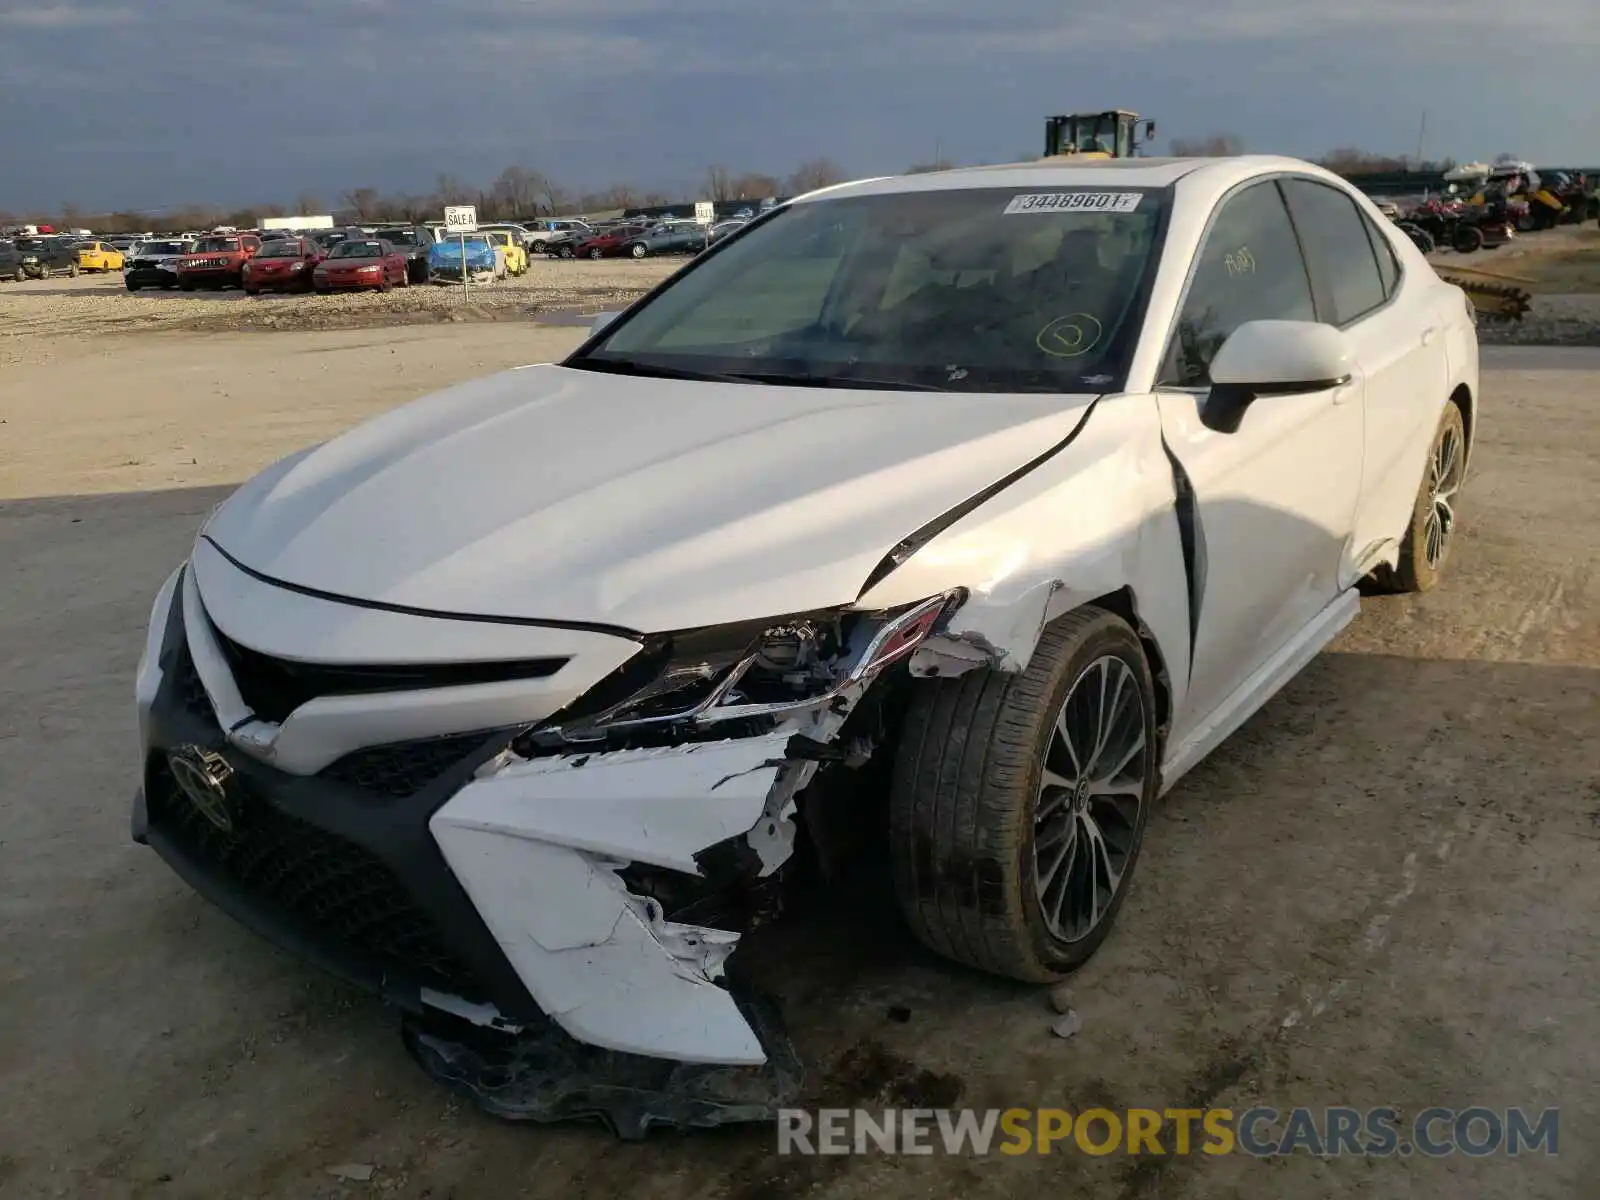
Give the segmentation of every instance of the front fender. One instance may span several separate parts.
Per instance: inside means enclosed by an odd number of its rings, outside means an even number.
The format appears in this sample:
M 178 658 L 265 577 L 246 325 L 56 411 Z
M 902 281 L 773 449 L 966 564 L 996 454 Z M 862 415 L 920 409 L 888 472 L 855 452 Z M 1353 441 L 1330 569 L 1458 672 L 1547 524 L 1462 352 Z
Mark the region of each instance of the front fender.
M 1151 395 L 1116 395 L 1100 399 L 1075 435 L 1060 451 L 932 539 L 858 600 L 858 607 L 876 609 L 910 603 L 951 588 L 966 588 L 969 597 L 943 632 L 912 664 L 914 674 L 954 673 L 978 664 L 1018 673 L 1026 668 L 1045 624 L 1093 599 L 1124 590 L 1131 594 L 1138 621 L 1155 642 L 1171 677 L 1173 711 L 1182 704 L 1190 657 L 1189 591 L 1178 519 L 1173 469 L 1163 447 L 1158 409 Z

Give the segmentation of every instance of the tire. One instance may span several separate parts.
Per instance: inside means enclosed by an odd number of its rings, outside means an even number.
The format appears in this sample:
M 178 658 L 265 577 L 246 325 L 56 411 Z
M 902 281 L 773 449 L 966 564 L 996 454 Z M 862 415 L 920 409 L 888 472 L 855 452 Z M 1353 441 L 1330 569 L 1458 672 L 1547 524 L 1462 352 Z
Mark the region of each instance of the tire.
M 316 294 L 324 296 L 331 295 L 333 290 L 329 287 L 319 287 L 314 288 Z
M 1462 410 L 1453 402 L 1446 405 L 1430 447 L 1427 462 L 1407 529 L 1402 539 L 1396 568 L 1381 567 L 1372 575 L 1376 591 L 1392 594 L 1427 592 L 1435 587 L 1446 564 L 1458 523 L 1456 501 L 1464 480 L 1467 447 Z
M 603 252 L 598 249 L 593 249 L 588 252 L 587 257 L 597 262 L 603 258 Z
M 128 292 L 135 292 L 139 291 L 142 285 L 138 284 L 131 280 L 125 280 L 125 287 Z
M 261 289 L 258 287 L 246 286 L 242 289 L 246 295 L 252 297 L 258 297 L 261 293 Z
M 532 243 L 530 249 L 530 253 L 544 254 L 546 250 L 546 242 L 541 240 Z
M 42 264 L 40 268 L 40 272 L 37 278 L 43 281 L 51 278 L 52 269 L 47 265 Z
M 79 274 L 79 267 L 77 263 L 69 264 L 68 272 L 69 278 L 76 278 Z
M 12 277 L 13 281 L 19 283 L 24 282 L 27 276 L 23 268 L 19 266 L 14 269 Z
M 901 909 L 918 939 L 941 955 L 995 974 L 1031 982 L 1054 982 L 1089 959 L 1108 934 L 1131 882 L 1149 810 L 1159 789 L 1155 690 L 1141 643 L 1131 626 L 1109 611 L 1086 607 L 1047 627 L 1026 670 L 1019 675 L 979 669 L 951 679 L 918 682 L 913 693 L 896 758 L 890 798 L 890 847 L 894 885 Z M 1103 670 L 1133 689 L 1139 705 L 1117 737 L 1103 757 L 1131 754 L 1118 776 L 1134 790 L 1114 801 L 1101 797 L 1084 810 L 1083 792 L 1053 791 L 1047 799 L 1057 807 L 1051 823 L 1036 831 L 1046 761 L 1064 772 L 1072 770 L 1056 734 L 1058 715 L 1083 726 L 1086 702 L 1098 696 L 1094 673 Z M 1049 853 L 1035 835 L 1064 825 L 1083 848 L 1090 846 L 1078 813 L 1099 814 L 1122 856 L 1118 879 L 1093 922 L 1067 936 L 1048 922 L 1037 888 L 1038 855 Z M 1071 883 L 1076 857 L 1054 877 Z M 1105 818 L 1105 805 L 1122 811 L 1116 822 Z M 1081 727 L 1078 741 L 1091 740 Z
M 196 286 L 194 282 L 180 280 L 179 285 L 180 290 L 184 292 L 192 292 L 196 290 Z
M 648 252 L 647 247 L 642 244 L 635 244 L 630 250 L 632 257 L 636 259 L 641 259 L 647 256 Z
M 1482 229 L 1477 226 L 1464 224 L 1457 227 L 1452 236 L 1452 246 L 1457 252 L 1465 254 L 1477 252 L 1483 248 L 1485 239 Z
M 574 256 L 574 251 L 572 247 L 568 246 L 563 246 L 559 248 L 558 257 L 565 259 L 572 259 Z

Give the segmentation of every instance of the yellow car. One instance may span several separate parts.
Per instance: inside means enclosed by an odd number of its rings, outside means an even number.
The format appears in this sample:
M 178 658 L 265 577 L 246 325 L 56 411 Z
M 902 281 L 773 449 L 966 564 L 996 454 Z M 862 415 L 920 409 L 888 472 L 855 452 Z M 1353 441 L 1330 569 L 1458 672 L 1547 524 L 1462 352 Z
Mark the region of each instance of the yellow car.
M 123 253 L 117 249 L 103 242 L 94 241 L 80 244 L 78 251 L 78 264 L 81 270 L 105 272 L 120 271 L 124 269 L 125 261 Z
M 513 276 L 520 276 L 528 270 L 529 258 L 525 245 L 517 233 L 509 230 L 489 228 L 481 230 L 491 241 L 495 245 L 505 250 L 507 272 Z

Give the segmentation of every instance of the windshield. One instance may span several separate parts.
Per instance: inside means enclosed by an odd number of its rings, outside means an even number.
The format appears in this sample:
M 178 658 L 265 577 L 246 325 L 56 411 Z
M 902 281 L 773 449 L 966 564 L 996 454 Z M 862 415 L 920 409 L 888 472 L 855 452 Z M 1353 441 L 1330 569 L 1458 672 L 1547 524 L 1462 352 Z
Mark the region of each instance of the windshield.
M 200 253 L 209 252 L 236 251 L 240 248 L 239 239 L 228 237 L 209 237 L 200 239 L 195 245 L 195 251 Z
M 257 258 L 297 258 L 303 256 L 303 250 L 299 241 L 283 241 L 279 240 L 266 244 L 258 254 Z
M 786 207 L 699 260 L 651 300 L 616 323 L 600 339 L 566 360 L 569 366 L 629 373 L 749 379 L 822 386 L 902 386 L 969 391 L 1113 391 L 1122 385 L 1139 331 L 1171 191 L 1060 189 L 1045 192 L 984 188 L 849 197 Z
M 186 253 L 186 243 L 179 241 L 159 241 L 140 244 L 137 248 L 138 253 L 156 255 L 167 254 L 174 255 Z
M 411 230 L 384 230 L 382 236 L 396 246 L 414 246 L 418 244 L 417 234 Z
M 381 243 L 374 241 L 351 241 L 347 240 L 336 245 L 331 252 L 329 258 L 374 258 L 383 256 L 383 249 Z
M 473 234 L 464 236 L 458 235 L 436 245 L 435 249 L 442 253 L 455 251 L 458 257 L 463 244 L 468 251 L 486 251 L 491 248 L 484 235 L 480 234 Z

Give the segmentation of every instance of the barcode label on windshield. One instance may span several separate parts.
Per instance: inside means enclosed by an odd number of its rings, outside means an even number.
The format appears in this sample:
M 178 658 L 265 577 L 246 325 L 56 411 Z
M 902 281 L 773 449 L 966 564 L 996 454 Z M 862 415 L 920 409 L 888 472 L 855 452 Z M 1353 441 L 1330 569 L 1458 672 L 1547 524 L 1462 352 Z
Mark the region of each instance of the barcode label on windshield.
M 1091 192 L 1065 192 L 1019 195 L 1012 198 L 1003 210 L 1004 214 L 1066 212 L 1131 213 L 1137 209 L 1142 198 L 1141 193 L 1095 191 Z

